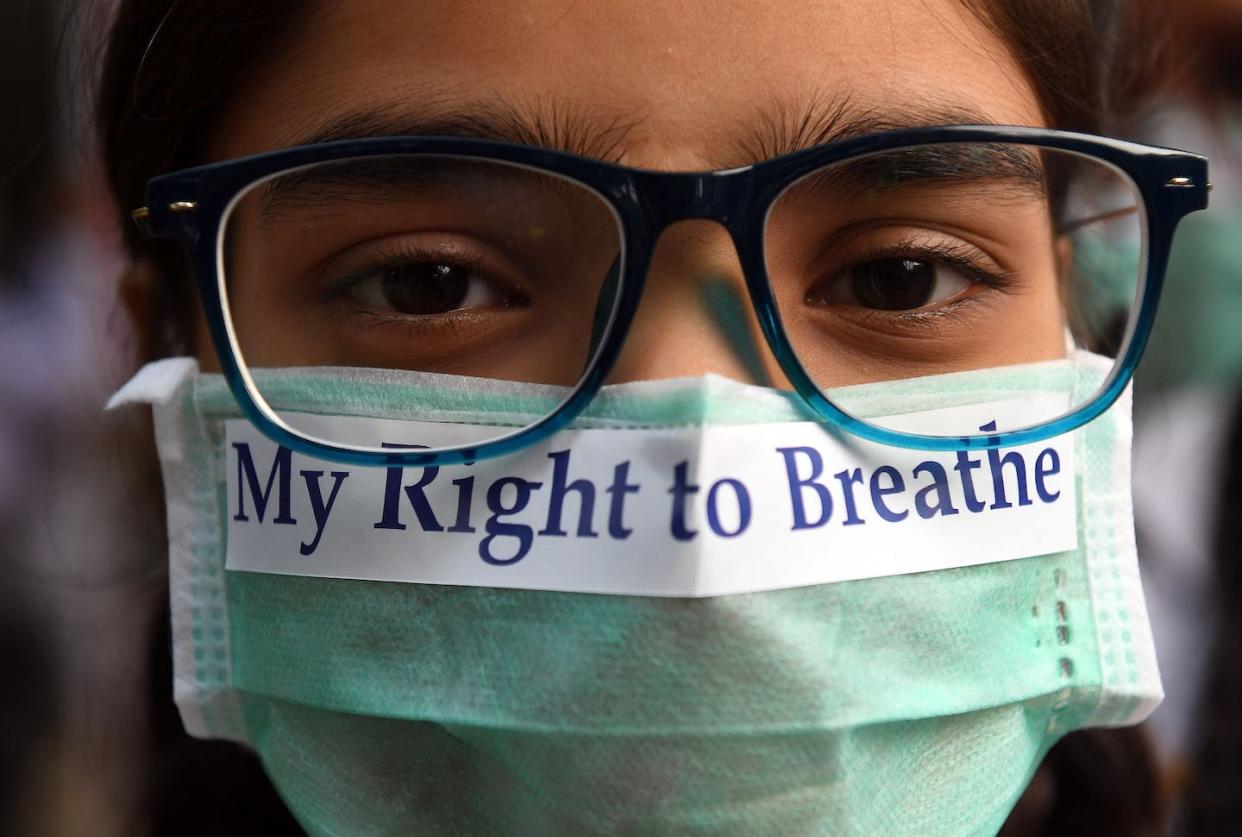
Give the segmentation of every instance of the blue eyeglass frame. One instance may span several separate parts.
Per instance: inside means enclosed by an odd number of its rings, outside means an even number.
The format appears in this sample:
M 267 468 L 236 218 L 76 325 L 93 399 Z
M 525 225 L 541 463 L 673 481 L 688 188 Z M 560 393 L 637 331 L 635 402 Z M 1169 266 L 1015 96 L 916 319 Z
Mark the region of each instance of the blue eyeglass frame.
M 617 359 L 636 312 L 658 237 L 670 224 L 700 218 L 719 222 L 733 239 L 761 330 L 784 373 L 809 407 L 821 419 L 866 440 L 899 447 L 939 451 L 954 451 L 1032 443 L 1072 430 L 1100 415 L 1115 401 L 1130 380 L 1147 341 L 1156 312 L 1174 232 L 1181 218 L 1208 205 L 1207 159 L 1200 155 L 1098 136 L 1047 129 L 1008 126 L 960 125 L 893 130 L 847 138 L 729 170 L 684 173 L 637 169 L 549 149 L 491 140 L 438 136 L 400 136 L 337 141 L 301 146 L 187 169 L 155 177 L 148 182 L 148 204 L 133 215 L 150 235 L 178 240 L 188 252 L 223 373 L 243 413 L 270 439 L 302 454 L 349 465 L 426 466 L 468 463 L 521 450 L 562 429 L 587 407 Z M 574 181 L 603 198 L 620 221 L 622 240 L 619 285 L 611 317 L 577 387 L 553 413 L 511 435 L 483 443 L 434 451 L 359 449 L 335 445 L 297 433 L 267 411 L 240 359 L 223 299 L 219 257 L 223 227 L 233 203 L 255 182 L 304 166 L 337 160 L 403 154 L 436 154 L 513 163 Z M 800 178 L 827 165 L 883 151 L 950 142 L 1010 142 L 1070 152 L 1107 162 L 1130 178 L 1144 201 L 1147 240 L 1138 311 L 1129 324 L 1119 361 L 1093 400 L 1065 415 L 1037 426 L 988 435 L 936 437 L 904 433 L 869 424 L 837 408 L 810 379 L 786 336 L 766 272 L 764 239 L 767 216 L 778 197 Z

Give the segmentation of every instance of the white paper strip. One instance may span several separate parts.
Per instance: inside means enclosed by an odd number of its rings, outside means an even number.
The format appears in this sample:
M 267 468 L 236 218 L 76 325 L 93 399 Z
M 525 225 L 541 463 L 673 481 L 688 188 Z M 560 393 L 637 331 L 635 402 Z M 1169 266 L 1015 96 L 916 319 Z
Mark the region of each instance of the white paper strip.
M 396 469 L 343 466 L 311 459 L 278 447 L 243 420 L 228 421 L 228 569 L 350 579 L 698 598 L 974 565 L 1070 550 L 1077 546 L 1073 442 L 1070 435 L 1023 447 L 979 452 L 936 453 L 900 449 L 836 438 L 822 426 L 811 422 L 625 430 L 601 429 L 566 431 L 519 454 L 466 466 Z M 372 438 L 396 444 L 447 445 L 478 437 L 478 428 L 447 424 L 300 416 L 299 427 L 324 437 Z M 941 410 L 918 415 L 923 430 L 939 419 L 957 428 L 972 417 L 1018 427 L 1030 400 Z

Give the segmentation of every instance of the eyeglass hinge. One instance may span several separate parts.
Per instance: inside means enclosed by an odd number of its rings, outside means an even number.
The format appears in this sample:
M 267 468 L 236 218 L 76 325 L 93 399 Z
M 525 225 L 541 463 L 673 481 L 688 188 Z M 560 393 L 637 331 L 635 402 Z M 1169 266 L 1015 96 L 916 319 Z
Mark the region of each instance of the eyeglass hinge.
M 150 211 L 148 207 L 144 206 L 132 211 L 131 217 L 144 234 L 151 235 L 150 220 Z
M 131 217 L 145 234 L 152 235 L 150 207 L 143 206 L 131 211 Z M 182 214 L 192 212 L 198 209 L 199 205 L 197 201 L 173 201 L 166 205 L 166 210 L 171 213 Z

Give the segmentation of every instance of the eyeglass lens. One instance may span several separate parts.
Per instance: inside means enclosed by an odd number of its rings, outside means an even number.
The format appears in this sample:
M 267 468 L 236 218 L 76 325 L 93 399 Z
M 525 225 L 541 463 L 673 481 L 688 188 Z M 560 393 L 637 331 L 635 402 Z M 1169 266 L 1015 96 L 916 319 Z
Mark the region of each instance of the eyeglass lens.
M 807 374 L 836 406 L 874 425 L 928 435 L 980 435 L 980 427 L 930 423 L 905 413 L 916 399 L 927 409 L 964 388 L 982 386 L 979 399 L 1025 399 L 1020 426 L 1042 425 L 1082 406 L 1099 391 L 1101 375 L 1079 380 L 1074 369 L 1084 350 L 1116 361 L 1137 305 L 1145 231 L 1141 195 L 1126 174 L 1097 159 L 1059 150 L 1007 143 L 950 143 L 905 148 L 847 160 L 804 177 L 787 189 L 771 208 L 765 233 L 766 269 L 787 337 Z M 875 393 L 891 392 L 898 396 L 888 401 Z
M 399 416 L 410 396 L 392 382 L 460 392 L 481 380 L 550 385 L 493 426 L 480 427 L 475 444 L 509 435 L 559 406 L 591 366 L 615 304 L 624 248 L 619 221 L 605 200 L 583 184 L 515 164 L 447 155 L 394 155 L 327 162 L 295 169 L 253 184 L 234 202 L 223 227 L 221 268 L 225 301 L 240 358 L 262 398 L 295 432 L 328 378 L 347 378 L 356 389 L 359 413 Z M 1064 367 L 1076 348 L 1116 357 L 1137 296 L 1143 247 L 1142 201 L 1126 175 L 1099 160 L 1062 151 L 1005 143 L 947 143 L 894 150 L 832 164 L 791 184 L 769 209 L 764 235 L 764 254 L 771 291 L 790 345 L 809 378 L 840 408 L 876 425 L 939 435 L 979 434 L 978 428 L 912 425 L 874 395 L 880 382 L 930 381 L 932 389 L 947 387 L 965 371 Z M 1060 401 L 1043 401 L 1029 424 L 1052 420 L 1095 394 L 1068 388 Z M 341 444 L 369 444 L 360 439 L 326 439 Z M 305 371 L 303 378 L 269 371 Z

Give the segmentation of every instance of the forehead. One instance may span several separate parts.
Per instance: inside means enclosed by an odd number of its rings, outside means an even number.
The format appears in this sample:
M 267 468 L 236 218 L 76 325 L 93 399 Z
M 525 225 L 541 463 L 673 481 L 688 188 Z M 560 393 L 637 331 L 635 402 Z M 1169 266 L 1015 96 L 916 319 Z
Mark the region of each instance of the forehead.
M 1044 125 L 1034 92 L 1006 45 L 959 0 L 735 0 L 719 3 L 694 0 L 459 0 L 450 4 L 412 0 L 323 0 L 296 23 L 229 103 L 214 130 L 209 156 L 224 159 L 325 138 L 418 130 L 488 136 L 507 125 L 512 138 L 653 168 L 702 169 L 742 162 L 859 130 L 915 124 L 975 121 Z

